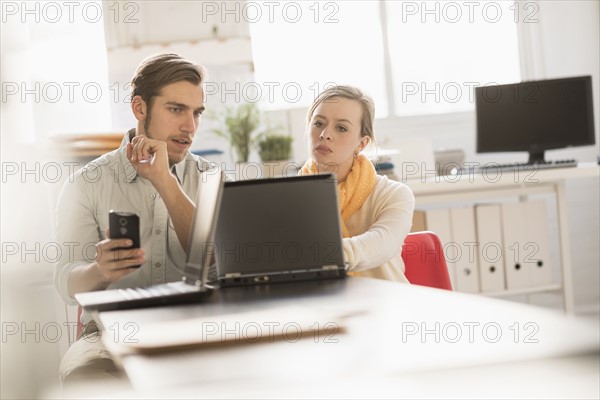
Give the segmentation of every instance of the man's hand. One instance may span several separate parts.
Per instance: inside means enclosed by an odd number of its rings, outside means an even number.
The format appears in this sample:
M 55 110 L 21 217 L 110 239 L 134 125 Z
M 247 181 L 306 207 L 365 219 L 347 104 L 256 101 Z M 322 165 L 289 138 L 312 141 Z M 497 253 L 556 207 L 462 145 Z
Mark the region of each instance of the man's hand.
M 139 175 L 149 180 L 157 191 L 166 206 L 174 226 L 176 234 L 181 244 L 183 249 L 188 249 L 188 243 L 195 206 L 191 200 L 182 189 L 177 179 L 170 171 L 167 143 L 163 141 L 150 139 L 145 135 L 139 134 L 127 146 L 127 156 Z
M 166 142 L 158 140 L 151 139 L 144 135 L 139 135 L 134 137 L 131 143 L 127 144 L 126 152 L 129 160 L 137 171 L 139 175 L 147 179 L 156 186 L 156 184 L 171 176 L 168 157 L 167 146 Z
M 145 257 L 144 250 L 140 248 L 134 249 L 129 247 L 134 243 L 129 239 L 109 239 L 110 233 L 107 229 L 107 239 L 96 244 L 96 255 L 95 259 L 98 271 L 101 275 L 105 283 L 109 284 L 118 280 L 136 270 L 139 266 L 145 262 Z
M 112 283 L 135 271 L 139 266 L 145 262 L 145 255 L 144 250 L 140 248 L 136 249 L 125 247 L 132 246 L 132 241 L 129 239 L 110 239 L 110 232 L 107 228 L 106 235 L 107 239 L 101 241 L 96 244 L 96 254 L 95 261 L 90 263 L 76 266 L 70 273 L 68 281 L 68 289 L 71 296 L 81 292 L 86 292 L 105 289 Z

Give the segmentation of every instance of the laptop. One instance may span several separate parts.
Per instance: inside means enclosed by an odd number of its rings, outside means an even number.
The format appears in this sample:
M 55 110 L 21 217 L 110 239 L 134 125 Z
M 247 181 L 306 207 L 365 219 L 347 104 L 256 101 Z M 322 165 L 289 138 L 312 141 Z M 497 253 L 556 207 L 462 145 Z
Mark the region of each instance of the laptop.
M 314 175 L 229 182 L 225 184 L 215 237 L 215 256 L 220 287 L 264 284 L 269 283 L 341 278 L 347 276 L 343 255 L 337 195 L 337 180 L 333 174 Z
M 184 275 L 181 281 L 146 287 L 102 290 L 75 294 L 75 299 L 84 309 L 102 311 L 149 307 L 165 305 L 191 303 L 197 302 L 211 294 L 214 288 L 207 284 L 209 266 L 213 258 L 213 249 L 212 242 L 217 222 L 223 189 L 224 173 L 203 173 L 199 182 L 195 210 L 186 263 L 184 270 Z

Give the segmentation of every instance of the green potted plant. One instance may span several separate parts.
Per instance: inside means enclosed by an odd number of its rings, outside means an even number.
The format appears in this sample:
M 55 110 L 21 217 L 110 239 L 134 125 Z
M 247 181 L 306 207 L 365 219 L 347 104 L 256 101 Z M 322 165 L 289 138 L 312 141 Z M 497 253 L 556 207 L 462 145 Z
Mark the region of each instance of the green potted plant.
M 271 134 L 272 135 L 266 135 L 258 142 L 259 150 L 259 156 L 263 162 L 289 160 L 291 156 L 292 145 L 292 136 Z
M 241 163 L 248 162 L 251 149 L 256 145 L 257 139 L 261 133 L 261 122 L 262 116 L 256 103 L 244 103 L 236 107 L 227 107 L 220 113 L 209 115 L 209 118 L 219 121 L 222 125 L 211 130 L 214 134 L 227 140 L 231 148 L 235 154 L 236 162 Z
M 272 134 L 267 134 L 262 136 L 258 143 L 259 155 L 263 164 L 262 169 L 263 177 L 269 177 L 280 176 L 284 174 L 284 169 L 291 157 L 292 147 L 292 137 L 288 135 Z

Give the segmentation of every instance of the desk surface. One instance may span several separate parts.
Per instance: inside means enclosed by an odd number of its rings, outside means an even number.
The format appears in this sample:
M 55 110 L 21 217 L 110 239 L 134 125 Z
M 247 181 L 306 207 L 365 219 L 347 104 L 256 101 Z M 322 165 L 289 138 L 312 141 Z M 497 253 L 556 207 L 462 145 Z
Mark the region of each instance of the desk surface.
M 202 317 L 209 321 L 222 315 L 250 311 L 274 310 L 292 305 L 328 313 L 349 316 L 343 321 L 344 332 L 258 343 L 225 345 L 146 354 L 122 354 L 119 358 L 135 389 L 170 394 L 173 390 L 194 393 L 195 388 L 211 388 L 207 396 L 230 397 L 260 396 L 261 388 L 270 395 L 291 396 L 356 396 L 357 382 L 373 383 L 373 393 L 385 394 L 398 382 L 411 383 L 422 382 L 421 393 L 433 395 L 427 376 L 440 376 L 440 371 L 452 369 L 437 392 L 462 396 L 469 387 L 469 376 L 477 373 L 479 380 L 492 379 L 492 375 L 481 376 L 482 371 L 491 368 L 490 375 L 500 368 L 504 382 L 516 381 L 513 394 L 527 396 L 553 390 L 573 388 L 578 394 L 598 396 L 598 323 L 567 317 L 552 311 L 485 297 L 363 278 L 350 278 L 344 280 L 283 284 L 260 287 L 230 288 L 218 291 L 204 304 L 100 313 L 98 317 L 104 329 L 103 339 L 111 351 L 118 352 L 124 341 L 131 340 L 157 322 L 174 324 L 178 321 Z M 539 371 L 530 370 L 539 359 L 544 359 L 544 365 L 554 367 L 551 386 Z M 511 375 L 507 365 L 533 373 L 532 378 L 524 381 L 523 374 Z M 496 392 L 493 388 L 480 387 L 477 394 L 490 396 Z M 398 391 L 389 395 L 400 396 L 404 393 L 420 393 L 416 386 L 409 392 Z M 461 386 L 448 381 L 449 375 L 461 380 Z M 560 365 L 570 365 L 568 371 Z
M 433 172 L 415 170 L 409 173 L 405 173 L 402 182 L 408 185 L 416 196 L 421 195 L 451 193 L 458 191 L 469 191 L 495 189 L 500 189 L 505 187 L 528 186 L 543 184 L 550 184 L 568 179 L 595 177 L 600 176 L 600 166 L 595 163 L 580 163 L 577 167 L 542 169 L 530 169 L 511 171 L 507 170 L 501 171 L 488 171 L 484 173 L 474 172 L 468 172 L 459 176 L 433 176 Z

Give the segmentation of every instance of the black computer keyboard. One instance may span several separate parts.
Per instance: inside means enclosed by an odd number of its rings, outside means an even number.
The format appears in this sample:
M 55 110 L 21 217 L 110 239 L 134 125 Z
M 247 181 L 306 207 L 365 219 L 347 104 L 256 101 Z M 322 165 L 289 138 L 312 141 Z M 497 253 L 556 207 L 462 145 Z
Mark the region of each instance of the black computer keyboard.
M 542 169 L 576 167 L 578 164 L 575 159 L 566 159 L 562 160 L 558 160 L 538 162 L 532 164 L 530 163 L 505 163 L 501 164 L 492 162 L 484 164 L 470 165 L 466 165 L 465 167 L 457 169 L 455 175 L 461 175 L 470 173 L 500 171 L 512 171 L 517 170 L 530 171 Z

